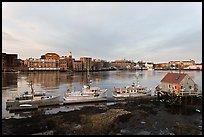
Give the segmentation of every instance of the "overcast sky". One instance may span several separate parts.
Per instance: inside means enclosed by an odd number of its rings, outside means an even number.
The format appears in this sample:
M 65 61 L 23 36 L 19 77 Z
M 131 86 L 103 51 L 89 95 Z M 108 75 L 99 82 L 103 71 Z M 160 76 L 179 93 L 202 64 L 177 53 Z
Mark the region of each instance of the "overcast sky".
M 34 2 L 36 3 L 29 2 L 25 3 L 21 2 L 2 2 L 2 51 L 9 54 L 13 53 L 18 54 L 18 58 L 24 59 L 32 57 L 35 58 L 40 58 L 40 56 L 49 52 L 54 52 L 61 56 L 67 56 L 69 52 L 72 52 L 73 57 L 78 60 L 81 57 L 91 57 L 95 59 L 101 59 L 109 61 L 121 59 L 133 60 L 136 61 L 140 60 L 156 62 L 167 62 L 171 60 L 188 60 L 193 59 L 198 63 L 202 62 L 202 2 L 152 2 L 103 2 L 65 2 L 67 3 L 59 2 Z

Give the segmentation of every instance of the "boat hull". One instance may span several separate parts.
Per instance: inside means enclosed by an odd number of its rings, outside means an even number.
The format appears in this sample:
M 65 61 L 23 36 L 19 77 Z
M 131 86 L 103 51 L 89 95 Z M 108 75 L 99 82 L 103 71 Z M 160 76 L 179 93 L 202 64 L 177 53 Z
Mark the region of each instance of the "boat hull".
M 69 98 L 64 98 L 63 104 L 68 104 L 81 103 L 85 103 L 96 102 L 107 101 L 107 98 L 88 98 L 84 99 L 86 98 L 78 99 L 71 98 L 67 99 Z
M 74 95 L 75 94 L 72 94 L 68 96 L 64 96 L 63 99 L 64 101 L 63 102 L 64 104 L 73 103 L 80 103 L 93 102 L 106 101 L 107 99 L 106 91 L 102 91 L 104 92 L 98 93 L 98 95 L 94 95 L 93 93 L 91 94 L 86 94 L 88 93 L 82 94 L 78 94 L 78 93 Z

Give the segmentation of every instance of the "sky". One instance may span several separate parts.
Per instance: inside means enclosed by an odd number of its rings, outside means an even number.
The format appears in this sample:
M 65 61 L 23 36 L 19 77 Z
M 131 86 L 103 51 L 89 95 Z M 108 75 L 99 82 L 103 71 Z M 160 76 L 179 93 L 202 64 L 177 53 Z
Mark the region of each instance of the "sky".
M 143 60 L 158 63 L 167 62 L 175 60 L 186 61 L 193 59 L 198 63 L 202 63 L 202 2 L 2 2 L 2 52 L 9 54 L 18 54 L 18 58 L 22 59 L 33 58 L 40 58 L 42 54 L 51 53 L 56 53 L 60 56 L 68 56 L 69 52 L 72 52 L 72 57 L 78 60 L 82 57 L 90 57 L 93 59 L 100 59 L 110 61 L 123 59 L 137 61 Z

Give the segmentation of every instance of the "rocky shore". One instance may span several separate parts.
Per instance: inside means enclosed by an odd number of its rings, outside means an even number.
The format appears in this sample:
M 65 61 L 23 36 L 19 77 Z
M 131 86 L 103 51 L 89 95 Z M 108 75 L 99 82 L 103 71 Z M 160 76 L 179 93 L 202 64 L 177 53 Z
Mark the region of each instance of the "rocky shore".
M 19 119 L 2 119 L 2 134 L 5 135 L 202 135 L 202 100 L 193 101 L 198 103 L 196 103 L 179 106 L 170 106 L 159 100 L 154 97 L 148 98 L 140 98 L 132 100 L 122 101 L 117 102 L 113 105 L 90 106 L 81 108 L 82 109 L 69 112 L 60 112 L 56 114 L 48 115 L 42 114 L 40 113 L 31 117 Z

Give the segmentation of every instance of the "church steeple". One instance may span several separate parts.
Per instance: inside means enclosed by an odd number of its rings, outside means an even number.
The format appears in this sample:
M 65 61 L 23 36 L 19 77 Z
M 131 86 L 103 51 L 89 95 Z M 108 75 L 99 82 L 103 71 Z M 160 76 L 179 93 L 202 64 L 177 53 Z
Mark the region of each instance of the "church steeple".
M 69 52 L 68 57 L 71 58 L 72 58 L 72 52 Z

